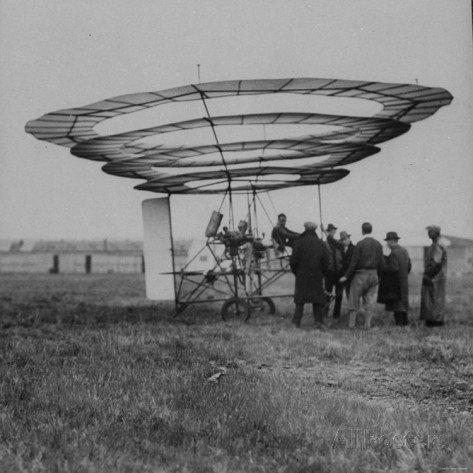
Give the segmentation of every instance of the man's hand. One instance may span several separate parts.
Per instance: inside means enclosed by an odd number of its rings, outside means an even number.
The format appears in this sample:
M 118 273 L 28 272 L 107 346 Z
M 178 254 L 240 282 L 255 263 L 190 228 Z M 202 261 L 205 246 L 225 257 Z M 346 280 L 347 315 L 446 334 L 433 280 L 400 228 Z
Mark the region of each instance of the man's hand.
M 342 276 L 339 280 L 338 282 L 343 284 L 344 283 L 348 280 L 347 279 L 345 276 Z
M 424 274 L 423 277 L 422 281 L 422 285 L 427 287 L 431 287 L 433 286 L 433 282 L 431 278 Z

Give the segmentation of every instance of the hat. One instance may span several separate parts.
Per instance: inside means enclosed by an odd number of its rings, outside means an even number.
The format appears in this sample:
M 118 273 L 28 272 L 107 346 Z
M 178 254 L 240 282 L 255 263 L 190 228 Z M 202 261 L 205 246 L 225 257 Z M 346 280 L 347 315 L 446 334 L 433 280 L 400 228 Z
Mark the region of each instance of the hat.
M 394 240 L 399 240 L 400 238 L 397 233 L 398 232 L 387 232 L 386 236 L 385 241 Z
M 332 223 L 329 223 L 327 229 L 327 231 L 336 230 L 337 230 L 337 226 L 336 228 Z
M 347 238 L 352 236 L 345 231 L 341 231 L 340 234 L 340 239 L 342 239 Z
M 432 230 L 439 233 L 438 234 L 442 233 L 441 232 L 441 230 L 440 226 L 434 225 L 430 225 L 426 227 L 426 230 Z
M 315 230 L 317 228 L 317 224 L 316 223 L 311 221 L 308 221 L 303 224 L 306 229 L 309 230 Z

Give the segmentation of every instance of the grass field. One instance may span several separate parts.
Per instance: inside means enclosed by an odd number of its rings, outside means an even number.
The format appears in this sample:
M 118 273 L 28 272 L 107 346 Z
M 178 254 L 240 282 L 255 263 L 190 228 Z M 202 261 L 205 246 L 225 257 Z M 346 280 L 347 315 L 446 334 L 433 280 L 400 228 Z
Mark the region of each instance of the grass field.
M 190 307 L 176 319 L 170 306 L 146 301 L 142 275 L 34 275 L 0 274 L 0 342 L 0 472 L 207 472 L 370 472 L 393 471 L 449 472 L 473 470 L 473 276 L 449 279 L 447 326 L 430 330 L 415 321 L 407 328 L 399 328 L 380 310 L 371 331 L 349 331 L 340 323 L 323 332 L 313 329 L 309 312 L 304 316 L 302 330 L 291 328 L 292 302 L 279 300 L 276 315 L 257 315 L 247 322 L 219 320 L 219 307 Z M 412 277 L 412 321 L 417 319 L 419 285 Z M 224 372 L 214 383 L 207 379 L 218 372 Z

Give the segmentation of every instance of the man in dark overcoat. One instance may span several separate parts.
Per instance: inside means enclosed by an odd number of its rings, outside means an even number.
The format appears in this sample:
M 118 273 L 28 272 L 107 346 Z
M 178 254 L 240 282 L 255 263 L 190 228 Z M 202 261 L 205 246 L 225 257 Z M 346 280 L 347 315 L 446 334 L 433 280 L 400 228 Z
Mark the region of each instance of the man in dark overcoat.
M 315 232 L 317 225 L 313 222 L 307 222 L 304 224 L 305 230 L 293 243 L 293 249 L 290 259 L 290 266 L 292 271 L 295 275 L 295 290 L 294 294 L 295 310 L 292 323 L 299 328 L 303 314 L 304 303 L 311 303 L 313 308 L 313 313 L 316 325 L 320 327 L 323 323 L 324 308 L 326 301 L 324 287 L 324 278 L 330 268 L 330 261 L 327 247 L 324 242 L 319 239 Z
M 411 261 L 408 253 L 406 249 L 400 246 L 398 242 L 400 238 L 396 232 L 388 232 L 385 239 L 387 245 L 391 250 L 389 255 L 385 259 L 385 263 L 381 277 L 378 294 L 378 302 L 385 304 L 386 311 L 393 312 L 396 325 L 404 326 L 408 324 L 409 295 L 408 280 L 408 275 L 411 270 Z

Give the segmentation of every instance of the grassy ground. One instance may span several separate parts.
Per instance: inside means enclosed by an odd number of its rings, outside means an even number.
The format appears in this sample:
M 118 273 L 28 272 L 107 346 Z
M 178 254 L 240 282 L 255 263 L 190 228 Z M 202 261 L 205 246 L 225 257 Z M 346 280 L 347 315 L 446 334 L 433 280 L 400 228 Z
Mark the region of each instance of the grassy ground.
M 278 301 L 277 315 L 257 315 L 248 322 L 220 322 L 218 307 L 190 307 L 177 318 L 172 318 L 172 307 L 147 301 L 144 296 L 144 282 L 140 275 L 12 275 L 0 275 L 0 472 L 94 472 L 209 471 L 290 472 L 469 471 L 454 468 L 473 468 L 473 277 L 450 279 L 447 326 L 430 330 L 415 322 L 408 328 L 397 328 L 381 310 L 371 331 L 348 331 L 341 322 L 324 331 L 313 330 L 310 314 L 306 314 L 301 331 L 290 326 L 291 301 Z M 418 315 L 418 281 L 412 278 L 412 320 Z M 207 379 L 216 373 L 224 373 L 214 382 Z

